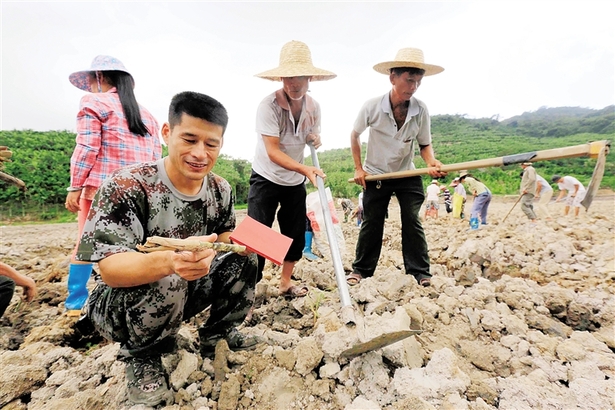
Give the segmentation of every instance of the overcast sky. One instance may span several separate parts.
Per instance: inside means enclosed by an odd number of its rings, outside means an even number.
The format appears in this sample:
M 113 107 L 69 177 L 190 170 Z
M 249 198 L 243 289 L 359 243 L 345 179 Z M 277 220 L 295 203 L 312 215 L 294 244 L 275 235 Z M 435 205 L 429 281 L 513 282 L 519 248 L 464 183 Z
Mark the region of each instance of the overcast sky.
M 356 114 L 364 101 L 391 89 L 387 77 L 372 70 L 376 63 L 393 60 L 399 48 L 412 47 L 423 49 L 426 62 L 445 67 L 444 73 L 425 78 L 416 96 L 427 104 L 431 114 L 459 114 L 474 118 L 498 116 L 500 120 L 542 107 L 576 106 L 599 109 L 615 103 L 615 29 L 612 3 L 605 1 L 563 1 L 333 2 L 39 2 L 1 0 L 1 130 L 74 130 L 79 100 L 84 92 L 69 84 L 68 74 L 88 68 L 96 54 L 112 55 L 122 61 L 135 79 L 137 100 L 151 111 L 161 124 L 166 120 L 168 104 L 175 93 L 188 90 L 205 93 L 221 101 L 229 112 L 230 120 L 222 152 L 233 157 L 252 160 L 256 137 L 254 130 L 255 114 L 259 102 L 281 85 L 253 75 L 278 66 L 281 45 L 296 39 L 309 45 L 315 66 L 337 73 L 337 79 L 310 84 L 310 94 L 322 105 L 322 150 L 349 147 L 349 137 Z

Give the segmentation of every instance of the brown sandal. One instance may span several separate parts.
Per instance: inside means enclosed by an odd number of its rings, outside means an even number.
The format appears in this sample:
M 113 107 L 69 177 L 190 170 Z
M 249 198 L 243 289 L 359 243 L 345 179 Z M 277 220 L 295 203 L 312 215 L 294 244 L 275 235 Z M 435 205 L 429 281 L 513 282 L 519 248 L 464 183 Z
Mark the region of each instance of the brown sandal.
M 361 275 L 355 272 L 352 272 L 346 276 L 346 280 L 349 286 L 354 286 L 360 283 L 363 278 Z
M 302 297 L 307 295 L 309 291 L 308 287 L 304 285 L 292 285 L 284 292 L 280 292 L 281 295 L 288 299 L 290 299 Z
M 431 283 L 430 282 L 430 278 L 422 278 L 421 280 L 420 278 L 419 284 L 424 287 L 429 287 Z

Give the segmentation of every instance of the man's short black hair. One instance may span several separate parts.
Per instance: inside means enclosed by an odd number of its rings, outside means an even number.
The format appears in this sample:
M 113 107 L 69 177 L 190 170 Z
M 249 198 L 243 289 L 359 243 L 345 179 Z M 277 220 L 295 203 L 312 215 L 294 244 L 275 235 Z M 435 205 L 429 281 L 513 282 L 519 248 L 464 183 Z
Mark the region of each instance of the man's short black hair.
M 223 136 L 228 123 L 228 114 L 224 106 L 217 100 L 207 95 L 195 92 L 186 91 L 175 95 L 172 99 L 169 109 L 168 116 L 168 121 L 171 128 L 180 123 L 182 115 L 184 113 L 193 117 L 198 118 L 223 127 Z
M 402 75 L 404 72 L 408 72 L 409 75 L 424 75 L 426 70 L 415 67 L 395 67 L 390 69 L 390 72 L 395 75 L 398 76 Z

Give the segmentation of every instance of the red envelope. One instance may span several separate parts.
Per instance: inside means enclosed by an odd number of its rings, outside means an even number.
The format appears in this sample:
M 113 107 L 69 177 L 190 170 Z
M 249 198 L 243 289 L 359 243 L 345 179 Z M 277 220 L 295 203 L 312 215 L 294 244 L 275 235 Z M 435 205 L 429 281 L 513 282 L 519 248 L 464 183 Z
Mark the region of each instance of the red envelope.
M 292 239 L 272 229 L 248 216 L 246 216 L 230 235 L 233 242 L 245 246 L 251 251 L 281 266 L 292 243 Z

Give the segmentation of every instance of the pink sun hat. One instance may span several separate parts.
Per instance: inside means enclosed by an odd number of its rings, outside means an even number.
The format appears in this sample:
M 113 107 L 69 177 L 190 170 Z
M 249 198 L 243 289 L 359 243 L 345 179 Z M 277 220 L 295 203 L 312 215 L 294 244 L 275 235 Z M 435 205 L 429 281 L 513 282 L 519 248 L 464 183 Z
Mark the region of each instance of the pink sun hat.
M 90 91 L 89 73 L 97 71 L 121 71 L 127 73 L 131 78 L 134 85 L 134 79 L 121 61 L 111 56 L 100 55 L 95 57 L 91 64 L 90 68 L 72 73 L 69 77 L 69 81 L 76 87 L 85 91 Z

